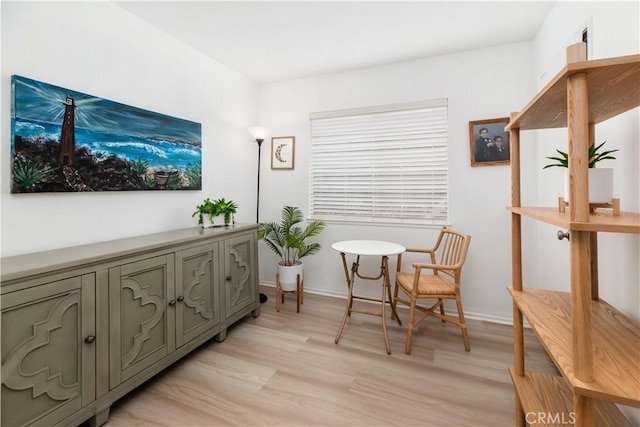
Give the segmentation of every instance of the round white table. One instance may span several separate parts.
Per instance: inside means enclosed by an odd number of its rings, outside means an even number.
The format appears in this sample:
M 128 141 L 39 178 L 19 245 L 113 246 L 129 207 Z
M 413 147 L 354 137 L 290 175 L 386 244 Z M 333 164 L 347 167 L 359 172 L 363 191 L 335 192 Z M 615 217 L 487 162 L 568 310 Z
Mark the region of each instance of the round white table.
M 385 307 L 387 303 L 386 297 L 391 308 L 391 319 L 395 318 L 401 324 L 400 320 L 395 310 L 391 295 L 388 261 L 389 256 L 401 254 L 407 249 L 403 246 L 392 242 L 370 240 L 351 240 L 337 242 L 332 245 L 333 249 L 340 252 L 343 264 L 348 290 L 348 297 L 347 304 L 340 327 L 335 340 L 337 345 L 343 332 L 347 319 L 353 312 L 358 313 L 378 316 L 382 317 L 382 325 L 387 353 L 391 354 L 391 350 L 386 328 Z M 354 281 L 356 276 L 361 279 L 368 280 L 377 280 L 382 278 L 382 294 L 380 299 L 363 296 L 358 296 L 353 294 Z M 359 273 L 360 256 L 381 256 L 380 274 L 376 276 L 366 276 Z M 373 301 L 382 303 L 380 312 L 375 312 L 353 308 L 353 300 Z M 347 254 L 356 256 L 356 260 L 349 271 L 346 258 Z

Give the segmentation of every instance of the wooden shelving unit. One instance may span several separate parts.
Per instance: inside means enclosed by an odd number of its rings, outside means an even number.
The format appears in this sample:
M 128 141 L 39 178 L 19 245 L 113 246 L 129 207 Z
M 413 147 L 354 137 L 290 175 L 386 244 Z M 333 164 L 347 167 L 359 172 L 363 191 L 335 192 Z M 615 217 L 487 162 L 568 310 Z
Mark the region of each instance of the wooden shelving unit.
M 640 364 L 638 358 L 640 343 L 640 325 L 599 298 L 597 262 L 597 232 L 607 232 L 640 234 L 640 214 L 624 212 L 614 216 L 610 210 L 590 210 L 588 199 L 587 154 L 589 145 L 595 140 L 595 124 L 640 106 L 640 55 L 586 61 L 586 49 L 583 42 L 567 48 L 568 64 L 518 113 L 513 113 L 507 128 L 510 133 L 511 150 L 512 206 L 507 208 L 512 214 L 512 268 L 513 284 L 509 289 L 514 303 L 514 366 L 510 371 L 516 391 L 516 423 L 521 426 L 530 423 L 541 424 L 541 419 L 527 419 L 532 414 L 547 414 L 547 425 L 630 425 L 615 405 L 619 404 L 640 407 Z M 569 178 L 571 183 L 568 212 L 559 212 L 557 207 L 522 207 L 520 201 L 520 130 L 567 127 L 569 139 Z M 550 291 L 523 287 L 521 217 L 544 222 L 570 230 L 571 282 L 570 292 Z M 523 316 L 526 318 L 561 373 L 562 377 L 525 370 Z

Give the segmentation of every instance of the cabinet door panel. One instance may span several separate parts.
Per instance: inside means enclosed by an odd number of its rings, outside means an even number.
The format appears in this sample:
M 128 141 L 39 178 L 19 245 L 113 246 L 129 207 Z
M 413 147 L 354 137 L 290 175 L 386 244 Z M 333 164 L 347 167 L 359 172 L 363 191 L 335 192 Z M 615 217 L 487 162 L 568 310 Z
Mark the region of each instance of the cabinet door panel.
M 110 326 L 110 383 L 112 388 L 161 359 L 175 349 L 173 310 L 168 310 L 168 303 L 173 300 L 173 255 L 164 255 L 117 267 L 111 268 L 109 272 Z
M 252 234 L 245 234 L 237 237 L 225 240 L 224 262 L 225 262 L 224 274 L 225 280 L 225 312 L 227 318 L 243 309 L 256 301 L 258 293 L 254 283 L 253 273 L 257 275 L 255 265 L 255 242 Z
M 41 425 L 52 425 L 95 399 L 95 344 L 83 342 L 87 335 L 95 335 L 95 275 L 85 275 L 47 284 L 40 287 L 3 295 L 2 302 L 2 425 L 15 426 L 30 424 Z M 41 291 L 40 298 L 34 301 L 33 295 Z
M 219 300 L 219 256 L 218 241 L 211 244 L 187 249 L 176 254 L 176 276 L 178 280 L 176 287 L 176 346 L 179 347 L 197 337 L 209 329 L 220 323 Z

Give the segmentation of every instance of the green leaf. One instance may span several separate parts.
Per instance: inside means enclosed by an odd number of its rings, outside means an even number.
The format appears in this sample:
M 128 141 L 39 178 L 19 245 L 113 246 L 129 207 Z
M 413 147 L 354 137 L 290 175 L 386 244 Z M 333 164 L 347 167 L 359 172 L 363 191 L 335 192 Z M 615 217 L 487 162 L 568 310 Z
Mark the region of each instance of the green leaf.
M 588 152 L 588 167 L 593 168 L 597 162 L 604 160 L 613 160 L 616 158 L 610 155 L 613 153 L 619 151 L 618 149 L 609 150 L 599 153 L 598 151 L 603 147 L 607 140 L 596 146 L 595 143 L 590 145 Z M 561 157 L 551 156 L 546 158 L 555 162 L 556 163 L 549 163 L 542 168 L 546 169 L 550 167 L 559 167 L 568 168 L 568 154 L 558 149 L 555 150 L 561 155 Z
M 295 265 L 302 258 L 313 254 L 320 250 L 320 243 L 314 243 L 306 244 L 306 239 L 317 235 L 326 227 L 323 221 L 314 221 L 310 223 L 303 229 L 296 225 L 303 221 L 303 214 L 299 208 L 292 206 L 283 206 L 281 214 L 281 219 L 280 224 L 273 222 L 260 223 L 258 227 L 258 238 L 265 241 L 268 247 L 281 258 L 281 261 L 286 265 Z

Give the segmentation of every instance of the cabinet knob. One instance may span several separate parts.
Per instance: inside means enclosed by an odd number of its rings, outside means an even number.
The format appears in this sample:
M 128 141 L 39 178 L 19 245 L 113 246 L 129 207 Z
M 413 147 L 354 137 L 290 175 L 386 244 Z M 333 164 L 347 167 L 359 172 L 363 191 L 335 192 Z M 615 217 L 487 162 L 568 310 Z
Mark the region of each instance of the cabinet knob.
M 168 302 L 168 305 L 172 307 L 176 305 L 176 301 L 174 300 L 172 300 Z
M 84 341 L 89 344 L 93 343 L 95 341 L 96 337 L 92 335 L 90 335 L 86 337 Z
M 562 240 L 566 238 L 569 242 L 570 238 L 570 233 L 569 231 L 563 232 L 562 230 L 558 230 L 557 235 L 558 240 Z
M 182 296 L 178 296 L 177 299 L 177 301 L 180 302 L 184 301 L 184 296 L 180 295 Z
M 230 274 L 229 276 L 226 277 L 226 281 L 231 281 L 232 278 Z

